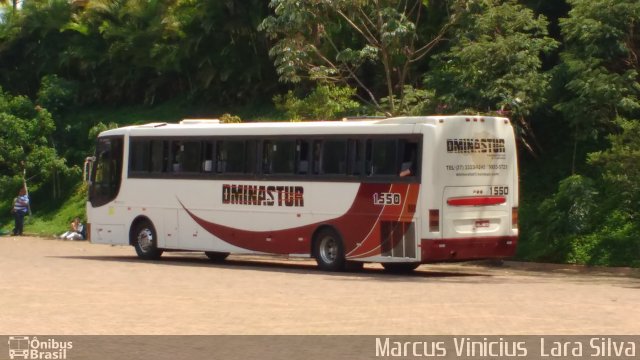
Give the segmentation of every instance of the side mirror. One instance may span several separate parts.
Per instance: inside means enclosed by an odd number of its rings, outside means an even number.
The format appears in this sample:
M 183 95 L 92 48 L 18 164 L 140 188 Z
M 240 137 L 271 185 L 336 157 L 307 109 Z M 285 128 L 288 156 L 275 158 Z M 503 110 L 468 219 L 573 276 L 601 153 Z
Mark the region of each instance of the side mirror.
M 90 184 L 91 184 L 92 173 L 93 167 L 93 163 L 95 162 L 96 158 L 93 156 L 86 158 L 84 163 L 83 172 L 83 182 Z

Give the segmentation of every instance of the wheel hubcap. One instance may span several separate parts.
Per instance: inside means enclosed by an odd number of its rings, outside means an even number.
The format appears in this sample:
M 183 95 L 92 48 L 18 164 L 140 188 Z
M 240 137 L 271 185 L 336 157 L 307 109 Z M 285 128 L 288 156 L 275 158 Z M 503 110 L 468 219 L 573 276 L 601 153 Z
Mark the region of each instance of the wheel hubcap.
M 151 250 L 153 243 L 153 234 L 151 230 L 149 229 L 144 229 L 139 232 L 137 238 L 140 249 L 144 252 Z
M 336 240 L 332 237 L 326 237 L 321 240 L 320 249 L 320 255 L 324 263 L 332 263 L 336 260 L 338 251 L 338 245 Z

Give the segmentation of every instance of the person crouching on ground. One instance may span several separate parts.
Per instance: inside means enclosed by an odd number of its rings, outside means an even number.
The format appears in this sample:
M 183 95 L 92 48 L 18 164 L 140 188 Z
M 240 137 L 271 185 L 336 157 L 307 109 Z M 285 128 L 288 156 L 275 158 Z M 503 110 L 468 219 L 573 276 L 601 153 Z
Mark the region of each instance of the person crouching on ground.
M 79 218 L 77 217 L 71 222 L 69 231 L 66 232 L 60 236 L 61 239 L 72 240 L 84 240 L 83 231 L 84 227 Z
M 13 235 L 23 235 L 24 219 L 25 216 L 28 211 L 29 203 L 29 198 L 27 194 L 26 189 L 24 187 L 19 190 L 18 196 L 16 197 L 12 211 L 14 215 L 15 221 L 15 226 L 13 230 Z

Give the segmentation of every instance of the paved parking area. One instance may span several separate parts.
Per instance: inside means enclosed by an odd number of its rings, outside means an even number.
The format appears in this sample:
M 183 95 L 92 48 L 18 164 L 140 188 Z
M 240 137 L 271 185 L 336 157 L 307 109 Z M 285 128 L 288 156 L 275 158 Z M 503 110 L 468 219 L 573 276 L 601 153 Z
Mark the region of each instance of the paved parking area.
M 361 273 L 327 273 L 316 270 L 313 260 L 287 260 L 259 257 L 232 257 L 223 264 L 211 264 L 201 253 L 171 253 L 154 262 L 138 260 L 132 248 L 28 237 L 0 237 L 0 334 L 312 334 L 444 334 L 640 334 L 640 322 L 637 315 L 640 302 L 640 280 L 637 269 L 604 270 L 511 263 L 501 267 L 460 264 L 423 265 L 412 275 L 388 275 L 376 264 L 367 265 Z

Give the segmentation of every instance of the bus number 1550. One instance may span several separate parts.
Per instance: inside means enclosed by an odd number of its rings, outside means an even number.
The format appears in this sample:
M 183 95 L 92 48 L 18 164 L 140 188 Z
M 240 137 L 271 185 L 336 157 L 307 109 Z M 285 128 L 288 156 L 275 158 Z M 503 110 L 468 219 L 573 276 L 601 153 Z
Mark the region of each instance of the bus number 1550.
M 508 186 L 490 186 L 490 194 L 493 195 L 507 195 L 509 194 L 509 190 Z
M 400 205 L 401 203 L 401 195 L 398 193 L 393 193 L 384 192 L 380 193 L 374 193 L 373 198 L 373 203 L 376 205 Z

